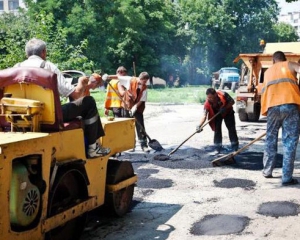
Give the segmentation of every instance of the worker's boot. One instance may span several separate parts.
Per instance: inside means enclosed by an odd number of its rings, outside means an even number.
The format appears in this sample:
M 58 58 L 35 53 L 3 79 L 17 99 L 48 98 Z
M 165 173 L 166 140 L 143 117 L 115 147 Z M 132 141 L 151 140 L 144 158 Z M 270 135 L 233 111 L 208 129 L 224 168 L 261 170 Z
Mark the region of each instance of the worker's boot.
M 237 142 L 238 143 L 234 142 L 233 142 L 232 141 L 231 146 L 232 151 L 237 151 L 239 148 L 239 143 Z
M 141 144 L 141 148 L 143 152 L 148 153 L 150 152 L 150 149 L 149 149 L 147 144 L 146 143 L 142 143 L 144 144 Z

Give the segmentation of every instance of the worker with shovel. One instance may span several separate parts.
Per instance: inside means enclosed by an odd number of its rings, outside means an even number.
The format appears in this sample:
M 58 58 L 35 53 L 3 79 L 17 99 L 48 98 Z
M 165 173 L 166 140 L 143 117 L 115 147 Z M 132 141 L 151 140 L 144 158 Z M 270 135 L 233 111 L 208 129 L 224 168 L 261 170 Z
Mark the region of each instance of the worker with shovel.
M 202 131 L 202 127 L 205 122 L 207 118 L 210 119 L 214 117 L 209 123 L 211 128 L 214 132 L 214 144 L 217 152 L 219 153 L 222 151 L 235 151 L 239 148 L 239 143 L 237 134 L 233 106 L 235 102 L 233 98 L 227 93 L 223 91 L 217 90 L 217 91 L 213 88 L 208 88 L 206 91 L 207 98 L 204 104 L 204 110 L 202 118 L 201 117 L 199 126 L 197 126 L 196 131 L 200 132 Z M 231 149 L 225 149 L 222 145 L 222 126 L 223 118 L 228 131 L 231 144 Z
M 132 117 L 136 118 L 136 130 L 139 142 L 141 146 L 142 151 L 146 152 L 150 152 L 150 149 L 148 147 L 147 137 L 149 137 L 145 131 L 144 118 L 143 114 L 145 107 L 145 103 L 147 99 L 147 87 L 146 83 L 151 78 L 147 72 L 142 72 L 137 79 L 136 77 L 124 76 L 108 75 L 106 74 L 102 77 L 105 81 L 116 78 L 121 81 L 122 80 L 128 80 L 129 78 L 128 85 L 124 88 L 123 92 L 120 88 L 118 94 L 122 99 L 122 107 L 130 111 Z M 162 148 L 159 145 L 158 148 Z

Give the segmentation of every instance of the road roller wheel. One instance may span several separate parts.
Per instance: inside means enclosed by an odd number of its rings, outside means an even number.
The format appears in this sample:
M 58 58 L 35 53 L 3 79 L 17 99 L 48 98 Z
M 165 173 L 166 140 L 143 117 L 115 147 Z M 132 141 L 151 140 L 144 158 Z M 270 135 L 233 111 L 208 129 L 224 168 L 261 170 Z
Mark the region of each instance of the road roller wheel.
M 87 199 L 88 193 L 85 179 L 81 172 L 75 169 L 70 169 L 62 173 L 58 173 L 51 192 L 50 193 L 48 205 L 48 217 L 50 217 L 74 206 L 84 200 Z M 82 232 L 84 228 L 86 222 L 87 214 L 84 214 L 52 230 L 46 234 L 46 240 L 74 240 L 79 239 Z
M 111 193 L 106 191 L 105 204 L 107 207 L 108 213 L 120 217 L 126 214 L 129 210 L 131 206 L 134 190 L 134 184 L 115 192 Z M 107 168 L 107 177 L 106 184 L 115 184 L 120 182 L 130 177 L 134 176 L 134 171 L 131 162 L 125 161 L 109 160 Z

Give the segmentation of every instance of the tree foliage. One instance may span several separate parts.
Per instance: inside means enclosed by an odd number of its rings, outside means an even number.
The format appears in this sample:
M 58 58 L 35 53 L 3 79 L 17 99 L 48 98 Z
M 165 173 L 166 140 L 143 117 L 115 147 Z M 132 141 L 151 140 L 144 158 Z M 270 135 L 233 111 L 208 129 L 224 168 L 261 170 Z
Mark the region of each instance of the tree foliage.
M 84 71 L 92 71 L 97 70 L 108 73 L 114 73 L 116 68 L 120 65 L 124 65 L 132 75 L 136 72 L 147 71 L 152 75 L 167 79 L 172 76 L 188 84 L 206 83 L 211 73 L 223 66 L 231 66 L 234 58 L 241 52 L 257 52 L 259 48 L 259 40 L 263 38 L 266 42 L 285 41 L 295 41 L 298 37 L 294 29 L 288 24 L 276 23 L 279 12 L 278 6 L 275 0 L 256 1 L 252 0 L 180 0 L 176 1 L 166 0 L 33 0 L 25 0 L 28 11 L 21 11 L 18 15 L 4 14 L 0 16 L 0 52 L 2 56 L 0 62 L 0 68 L 10 67 L 25 58 L 24 47 L 27 40 L 33 37 L 38 37 L 47 42 L 48 58 L 55 63 L 62 69 L 76 69 Z

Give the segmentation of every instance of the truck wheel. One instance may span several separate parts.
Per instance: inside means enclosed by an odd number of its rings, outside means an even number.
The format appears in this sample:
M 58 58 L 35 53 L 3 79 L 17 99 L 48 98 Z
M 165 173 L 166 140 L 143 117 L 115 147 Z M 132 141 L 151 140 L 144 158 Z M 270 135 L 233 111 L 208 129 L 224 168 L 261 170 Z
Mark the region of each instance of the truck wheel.
M 253 113 L 249 114 L 251 113 L 248 113 L 248 117 L 249 121 L 253 122 L 257 122 L 259 120 L 261 107 L 260 103 L 254 103 L 254 106 Z
M 244 122 L 247 121 L 248 121 L 248 114 L 247 113 L 243 111 L 244 112 L 240 112 L 238 113 L 240 121 Z
M 212 85 L 211 83 L 212 88 L 215 88 L 215 84 L 216 85 L 213 79 L 212 81 Z
M 117 216 L 121 217 L 127 213 L 131 206 L 134 190 L 134 184 L 115 192 L 106 192 L 105 200 L 105 204 L 108 208 L 108 213 Z M 134 176 L 134 171 L 131 162 L 127 161 L 109 160 L 107 168 L 107 175 L 106 184 L 116 184 L 133 176 Z
M 84 177 L 81 172 L 76 169 L 70 169 L 65 172 L 58 173 L 52 189 L 50 193 L 48 204 L 48 217 L 55 215 L 75 205 L 88 198 L 87 184 Z M 46 240 L 71 240 L 80 239 L 80 236 L 84 228 L 87 216 L 86 212 L 85 214 L 73 219 L 66 223 L 52 230 L 46 234 Z
M 231 90 L 234 94 L 235 93 L 237 86 L 236 88 L 237 84 L 238 83 L 234 82 L 231 84 Z
M 225 87 L 224 83 L 222 82 L 221 81 L 219 89 L 223 90 Z

